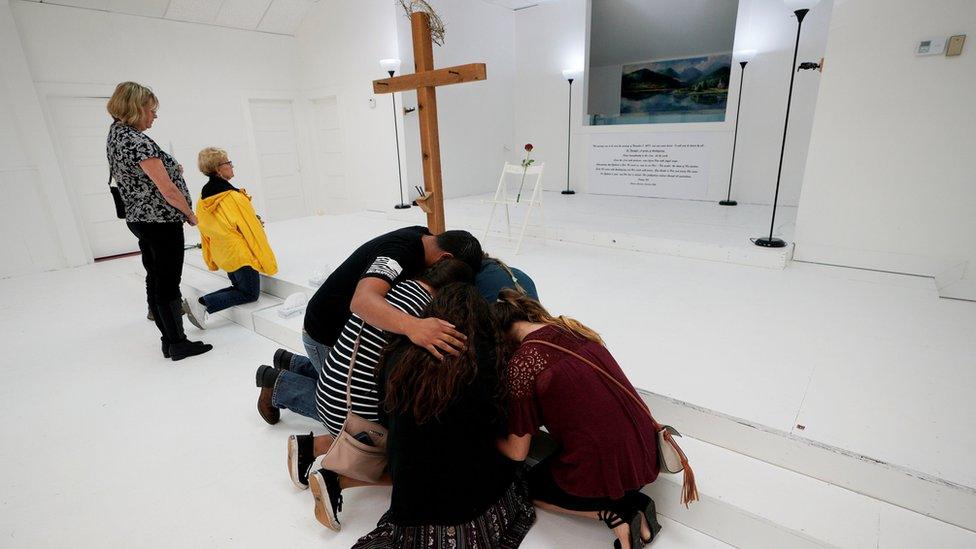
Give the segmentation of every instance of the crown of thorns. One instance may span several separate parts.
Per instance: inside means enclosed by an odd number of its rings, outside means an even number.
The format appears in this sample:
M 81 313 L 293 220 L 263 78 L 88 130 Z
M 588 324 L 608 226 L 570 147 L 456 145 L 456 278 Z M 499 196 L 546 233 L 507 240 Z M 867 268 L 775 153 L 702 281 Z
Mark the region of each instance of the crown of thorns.
M 423 12 L 428 14 L 432 41 L 439 46 L 444 46 L 445 28 L 443 22 L 426 0 L 398 0 L 400 5 L 404 10 L 408 18 L 415 12 Z

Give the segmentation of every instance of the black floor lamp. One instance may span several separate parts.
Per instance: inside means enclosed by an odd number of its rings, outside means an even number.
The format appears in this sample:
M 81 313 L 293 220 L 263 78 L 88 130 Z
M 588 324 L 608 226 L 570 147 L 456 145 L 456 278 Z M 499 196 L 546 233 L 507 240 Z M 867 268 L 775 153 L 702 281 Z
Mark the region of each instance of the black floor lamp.
M 737 138 L 737 127 L 741 112 L 741 108 L 742 90 L 744 86 L 744 80 L 746 65 L 753 59 L 756 54 L 756 50 L 741 50 L 734 52 L 733 57 L 738 60 L 741 67 L 741 74 L 739 88 L 734 135 L 732 155 L 728 189 L 727 198 L 718 203 L 723 206 L 737 206 L 737 201 L 731 200 L 731 192 L 734 170 L 734 162 L 736 150 Z
M 797 30 L 793 61 L 791 65 L 791 76 L 782 144 L 775 190 L 769 237 L 756 238 L 753 242 L 758 246 L 774 248 L 786 247 L 786 243 L 781 239 L 773 237 L 774 224 L 783 164 L 794 80 L 797 71 L 796 62 L 803 19 L 811 9 L 817 4 L 820 0 L 783 0 L 787 7 L 794 11 L 797 21 Z
M 572 100 L 572 85 L 574 81 L 579 75 L 581 71 L 570 69 L 565 69 L 561 72 L 568 82 L 569 86 L 568 115 L 567 120 L 567 186 L 565 190 L 561 191 L 561 194 L 568 195 L 572 195 L 576 192 L 570 189 L 570 171 L 571 149 L 571 122 Z
M 405 202 L 403 192 L 402 175 L 398 131 L 396 105 L 396 94 L 390 94 L 393 108 L 395 135 L 397 155 L 397 161 L 400 195 L 400 203 L 394 206 L 395 209 L 406 209 L 411 207 L 411 204 Z M 393 77 L 396 71 L 400 68 L 401 64 L 400 59 L 389 58 L 380 60 L 381 68 L 388 73 L 390 77 Z

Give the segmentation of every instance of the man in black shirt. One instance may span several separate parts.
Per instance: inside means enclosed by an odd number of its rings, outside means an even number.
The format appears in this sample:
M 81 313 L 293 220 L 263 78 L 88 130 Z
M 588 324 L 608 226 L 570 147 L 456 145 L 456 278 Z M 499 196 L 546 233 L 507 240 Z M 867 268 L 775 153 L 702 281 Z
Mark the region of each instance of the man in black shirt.
M 435 318 L 416 318 L 392 306 L 384 297 L 395 283 L 417 277 L 427 267 L 442 259 L 452 257 L 465 262 L 477 273 L 480 269 L 483 253 L 479 241 L 467 231 L 454 230 L 433 236 L 423 225 L 399 229 L 372 239 L 355 250 L 326 280 L 309 302 L 305 314 L 303 339 L 311 359 L 280 350 L 275 355 L 275 366 L 282 369 L 321 370 L 329 349 L 334 345 L 344 325 L 353 312 L 369 324 L 392 333 L 405 335 L 415 344 L 424 348 L 440 360 L 444 353 L 455 354 L 464 346 L 465 337 L 448 322 Z M 287 391 L 275 390 L 276 375 L 268 369 L 258 369 L 257 386 L 262 388 L 257 409 L 267 422 L 273 424 L 279 420 L 280 408 L 288 408 L 289 396 Z

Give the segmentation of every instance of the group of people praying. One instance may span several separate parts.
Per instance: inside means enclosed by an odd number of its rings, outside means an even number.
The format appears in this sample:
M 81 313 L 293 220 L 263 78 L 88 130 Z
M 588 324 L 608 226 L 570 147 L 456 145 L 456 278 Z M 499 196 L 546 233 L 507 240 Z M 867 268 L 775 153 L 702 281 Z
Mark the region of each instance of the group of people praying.
M 574 318 L 551 315 L 541 303 L 535 282 L 525 273 L 485 254 L 477 238 L 458 229 L 433 235 L 422 225 L 397 229 L 362 244 L 332 272 L 308 302 L 302 332 L 305 355 L 282 349 L 256 371 L 257 411 L 267 424 L 278 424 L 283 409 L 319 421 L 321 430 L 287 437 L 287 472 L 294 486 L 313 495 L 315 517 L 328 529 L 339 531 L 344 497 L 356 497 L 352 488 L 375 484 L 392 485 L 390 505 L 374 529 L 358 539 L 354 548 L 518 548 L 535 521 L 535 508 L 603 521 L 615 536 L 614 548 L 631 549 L 650 543 L 659 530 L 653 501 L 640 490 L 659 475 L 656 427 L 638 394 L 596 332 Z M 127 224 L 138 239 L 145 267 L 148 309 L 160 331 L 163 356 L 177 361 L 210 350 L 210 345 L 187 339 L 180 314 L 205 328 L 207 313 L 258 299 L 261 273 L 273 274 L 278 267 L 261 224 L 246 193 L 230 184 L 234 169 L 225 152 L 212 147 L 199 152 L 199 168 L 208 179 L 194 213 L 180 165 L 143 133 L 155 119 L 158 101 L 148 88 L 129 82 L 120 84 L 107 106 L 114 119 L 107 144 L 110 166 L 125 207 Z M 331 469 L 327 457 L 351 414 L 382 426 L 386 432 L 352 432 L 358 442 L 369 447 L 384 437 L 386 467 L 378 479 L 368 481 Z M 186 300 L 180 288 L 184 222 L 200 228 L 204 258 L 211 269 L 227 271 L 232 287 Z

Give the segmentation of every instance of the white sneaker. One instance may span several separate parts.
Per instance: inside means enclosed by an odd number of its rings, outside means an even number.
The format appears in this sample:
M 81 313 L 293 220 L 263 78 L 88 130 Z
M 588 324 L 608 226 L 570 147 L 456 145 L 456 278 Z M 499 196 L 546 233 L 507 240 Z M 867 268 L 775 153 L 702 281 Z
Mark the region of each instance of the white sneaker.
M 207 318 L 208 314 L 204 305 L 200 304 L 198 300 L 201 294 L 196 290 L 188 287 L 184 287 L 180 289 L 184 296 L 182 304 L 183 310 L 186 314 L 189 321 L 196 327 L 202 330 L 206 329 Z

